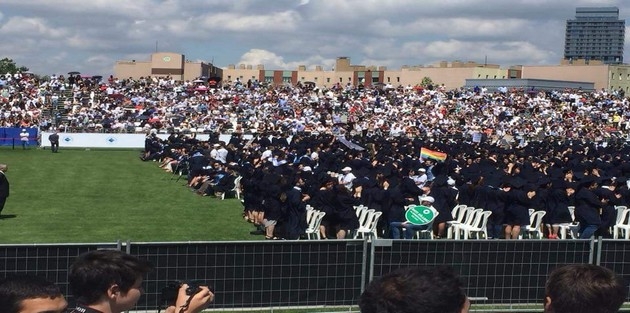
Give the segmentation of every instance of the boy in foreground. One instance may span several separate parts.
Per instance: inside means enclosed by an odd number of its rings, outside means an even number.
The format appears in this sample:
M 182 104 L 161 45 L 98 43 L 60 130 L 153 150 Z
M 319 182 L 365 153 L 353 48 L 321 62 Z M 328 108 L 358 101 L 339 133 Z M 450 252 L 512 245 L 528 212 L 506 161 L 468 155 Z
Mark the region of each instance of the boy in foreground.
M 142 285 L 144 275 L 153 269 L 148 262 L 117 250 L 97 250 L 80 255 L 69 269 L 69 275 L 68 279 L 71 291 L 76 298 L 77 306 L 71 313 L 119 313 L 132 309 L 144 292 Z M 201 286 L 198 292 L 190 296 L 185 293 L 189 285 L 183 284 L 180 288 L 175 305 L 168 308 L 165 312 L 172 313 L 198 313 L 207 307 L 214 299 L 214 295 L 207 286 Z

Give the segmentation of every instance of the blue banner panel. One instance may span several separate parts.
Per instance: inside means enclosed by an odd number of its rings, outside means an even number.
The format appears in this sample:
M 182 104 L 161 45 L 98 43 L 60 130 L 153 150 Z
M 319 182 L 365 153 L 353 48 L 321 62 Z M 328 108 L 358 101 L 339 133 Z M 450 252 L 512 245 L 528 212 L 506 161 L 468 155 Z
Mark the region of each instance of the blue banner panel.
M 15 145 L 17 147 L 21 146 L 20 134 L 23 128 L 24 129 L 29 133 L 29 140 L 28 145 L 32 147 L 38 147 L 38 129 L 34 128 L 24 128 L 11 127 L 9 128 L 0 128 L 0 146 L 11 146 Z

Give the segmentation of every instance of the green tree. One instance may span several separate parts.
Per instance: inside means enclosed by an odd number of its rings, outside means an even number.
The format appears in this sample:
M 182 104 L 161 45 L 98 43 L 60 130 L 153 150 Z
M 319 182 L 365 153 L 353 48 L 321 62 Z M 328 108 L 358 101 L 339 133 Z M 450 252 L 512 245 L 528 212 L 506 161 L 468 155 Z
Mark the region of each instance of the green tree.
M 421 86 L 425 87 L 434 85 L 434 84 L 431 78 L 426 76 L 422 78 L 421 82 Z
M 17 72 L 26 72 L 30 69 L 24 66 L 17 66 L 17 64 L 11 59 L 5 57 L 5 58 L 1 59 L 0 62 L 0 74 L 4 74 L 9 73 L 14 74 Z

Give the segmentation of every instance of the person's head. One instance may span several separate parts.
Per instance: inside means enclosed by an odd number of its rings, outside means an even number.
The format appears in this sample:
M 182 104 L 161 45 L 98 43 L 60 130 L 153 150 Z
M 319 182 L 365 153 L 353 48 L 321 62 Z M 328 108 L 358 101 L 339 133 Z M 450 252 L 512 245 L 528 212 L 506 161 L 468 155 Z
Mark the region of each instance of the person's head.
M 0 283 L 0 307 L 4 313 L 39 313 L 43 312 L 50 313 L 64 313 L 67 307 L 67 303 L 58 286 L 40 277 L 28 275 L 20 275 L 3 279 Z
M 628 291 L 624 284 L 623 280 L 612 271 L 606 268 L 600 266 L 587 264 L 574 264 L 557 268 L 551 272 L 547 281 L 545 288 L 545 295 L 544 308 L 546 313 L 610 313 L 617 312 L 623 303 L 628 293 Z
M 110 302 L 113 307 L 119 311 L 129 310 L 134 306 L 144 291 L 141 286 L 144 275 L 152 269 L 152 265 L 146 261 L 142 260 L 118 250 L 97 250 L 85 253 L 79 256 L 71 266 L 68 275 L 68 280 L 71 291 L 76 298 L 77 302 L 88 306 L 106 301 Z
M 4 164 L 0 164 L 0 171 L 5 172 L 8 170 L 8 165 Z
M 435 201 L 434 197 L 430 196 L 424 196 L 420 198 L 420 200 L 421 204 L 425 206 L 432 206 Z
M 393 271 L 371 282 L 359 299 L 359 305 L 361 313 L 463 313 L 468 312 L 470 304 L 463 289 L 463 285 L 458 276 L 449 267 L 436 267 L 432 268 L 404 268 Z

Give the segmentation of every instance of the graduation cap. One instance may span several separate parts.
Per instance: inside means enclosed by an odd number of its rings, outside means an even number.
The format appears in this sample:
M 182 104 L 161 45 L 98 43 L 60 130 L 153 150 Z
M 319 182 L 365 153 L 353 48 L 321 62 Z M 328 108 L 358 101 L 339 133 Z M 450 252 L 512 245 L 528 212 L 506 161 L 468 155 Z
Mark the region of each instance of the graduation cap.
M 579 183 L 580 187 L 588 187 L 592 185 L 594 183 L 599 181 L 599 178 L 594 176 L 584 176 L 583 178 L 579 180 Z
M 540 178 L 537 183 L 540 186 L 544 186 L 549 184 L 550 182 L 551 184 L 551 179 L 547 178 L 549 177 L 542 177 Z
M 363 186 L 367 186 L 369 182 L 369 179 L 364 177 L 360 177 L 353 180 L 352 183 L 353 187 Z
M 436 177 L 435 178 L 433 181 L 433 186 L 445 186 L 447 185 L 448 177 L 445 175 L 440 175 Z
M 607 176 L 603 176 L 605 177 L 600 177 L 599 182 L 600 184 L 604 185 L 609 186 L 613 184 L 613 177 Z
M 534 191 L 538 190 L 538 186 L 537 186 L 534 184 L 528 183 L 524 185 L 522 189 L 525 191 L 529 192 L 530 191 Z
M 579 184 L 576 182 L 572 182 L 562 181 L 558 183 L 558 187 L 564 189 L 568 189 L 570 188 L 575 190 L 577 189 Z
M 615 182 L 618 184 L 625 184 L 627 182 L 628 178 L 624 176 L 620 176 L 615 178 Z
M 514 188 L 520 188 L 524 187 L 527 183 L 527 181 L 520 177 L 517 176 L 512 178 L 509 181 L 509 185 Z
M 524 187 L 527 182 L 527 181 L 517 176 L 513 176 L 515 177 L 508 177 L 504 183 L 504 185 L 513 188 L 518 189 Z
M 581 171 L 574 171 L 574 175 L 575 179 L 580 180 L 584 178 L 585 177 L 583 172 Z

